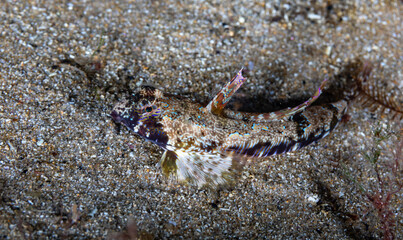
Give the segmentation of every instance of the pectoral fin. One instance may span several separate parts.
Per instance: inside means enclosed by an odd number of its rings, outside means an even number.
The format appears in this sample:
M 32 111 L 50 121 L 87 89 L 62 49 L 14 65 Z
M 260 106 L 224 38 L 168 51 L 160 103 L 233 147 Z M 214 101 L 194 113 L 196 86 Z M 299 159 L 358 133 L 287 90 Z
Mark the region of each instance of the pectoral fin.
M 176 162 L 177 158 L 176 154 L 172 151 L 166 150 L 163 155 L 160 162 L 162 170 L 162 171 L 166 176 L 170 176 L 171 174 L 175 174 L 177 170 L 177 167 Z
M 182 182 L 188 182 L 198 186 L 199 187 L 207 185 L 208 186 L 214 186 L 233 183 L 236 177 L 237 173 L 239 173 L 245 163 L 244 159 L 239 158 L 239 156 L 226 155 L 219 153 L 212 153 L 201 151 L 196 151 L 180 149 L 177 149 L 173 151 L 166 151 L 161 160 L 161 165 L 163 173 L 168 177 L 172 176 Z

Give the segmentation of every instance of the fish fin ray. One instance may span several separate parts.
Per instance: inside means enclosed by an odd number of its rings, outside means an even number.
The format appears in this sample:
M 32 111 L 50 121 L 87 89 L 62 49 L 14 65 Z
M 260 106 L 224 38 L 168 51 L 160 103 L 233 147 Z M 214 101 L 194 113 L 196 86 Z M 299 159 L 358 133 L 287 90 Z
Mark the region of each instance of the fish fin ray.
M 300 112 L 307 108 L 317 100 L 321 94 L 325 85 L 327 81 L 327 77 L 321 84 L 313 96 L 306 101 L 299 105 L 295 107 L 281 110 L 274 112 L 263 114 L 260 118 L 266 120 L 264 121 L 277 120 L 282 119 L 290 116 Z
M 216 115 L 221 115 L 224 108 L 235 93 L 241 86 L 244 83 L 245 79 L 242 75 L 242 73 L 243 69 L 241 69 L 234 78 L 231 79 L 220 91 L 209 103 L 206 107 L 207 110 L 212 113 Z
M 173 151 L 166 151 L 161 160 L 161 165 L 163 173 L 167 176 L 172 177 L 181 182 L 187 182 L 193 185 L 197 185 L 198 187 L 207 186 L 215 187 L 218 185 L 223 185 L 235 183 L 235 178 L 242 169 L 245 161 L 238 156 L 230 154 L 214 153 L 209 152 L 184 149 L 176 149 Z

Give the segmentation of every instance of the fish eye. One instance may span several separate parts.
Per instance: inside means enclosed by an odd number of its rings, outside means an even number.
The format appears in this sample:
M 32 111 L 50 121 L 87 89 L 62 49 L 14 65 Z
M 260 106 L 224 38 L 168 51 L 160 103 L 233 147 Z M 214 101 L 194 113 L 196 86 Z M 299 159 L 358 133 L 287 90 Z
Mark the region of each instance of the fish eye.
M 150 106 L 148 107 L 146 107 L 145 110 L 146 112 L 150 112 L 154 109 Z

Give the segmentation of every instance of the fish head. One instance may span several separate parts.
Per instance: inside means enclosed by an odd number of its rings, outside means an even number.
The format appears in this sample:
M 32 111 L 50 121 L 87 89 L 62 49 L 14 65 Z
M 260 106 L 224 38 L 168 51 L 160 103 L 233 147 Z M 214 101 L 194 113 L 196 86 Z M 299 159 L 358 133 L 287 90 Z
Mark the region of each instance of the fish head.
M 124 125 L 138 135 L 159 145 L 166 145 L 168 138 L 164 130 L 164 127 L 161 121 L 164 103 L 164 94 L 159 90 L 151 86 L 142 86 L 127 99 L 116 104 L 111 113 L 112 119 L 116 122 Z

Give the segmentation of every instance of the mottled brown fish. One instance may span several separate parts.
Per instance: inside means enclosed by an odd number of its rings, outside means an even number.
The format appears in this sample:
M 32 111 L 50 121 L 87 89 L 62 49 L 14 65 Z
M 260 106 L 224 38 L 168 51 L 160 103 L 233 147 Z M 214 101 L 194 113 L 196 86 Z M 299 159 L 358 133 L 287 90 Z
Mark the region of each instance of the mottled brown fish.
M 172 175 L 181 181 L 191 182 L 199 186 L 223 184 L 232 180 L 245 163 L 247 159 L 263 157 L 297 150 L 328 135 L 336 126 L 346 110 L 347 102 L 343 100 L 330 104 L 315 106 L 310 105 L 319 97 L 326 81 L 324 81 L 315 94 L 307 101 L 296 107 L 282 110 L 276 112 L 260 114 L 230 111 L 224 108 L 233 95 L 245 81 L 241 70 L 231 81 L 226 84 L 206 107 L 185 98 L 165 93 L 153 87 L 143 86 L 128 99 L 117 104 L 110 115 L 116 122 L 124 125 L 138 135 L 156 144 L 165 150 L 161 162 L 162 171 L 168 176 Z

